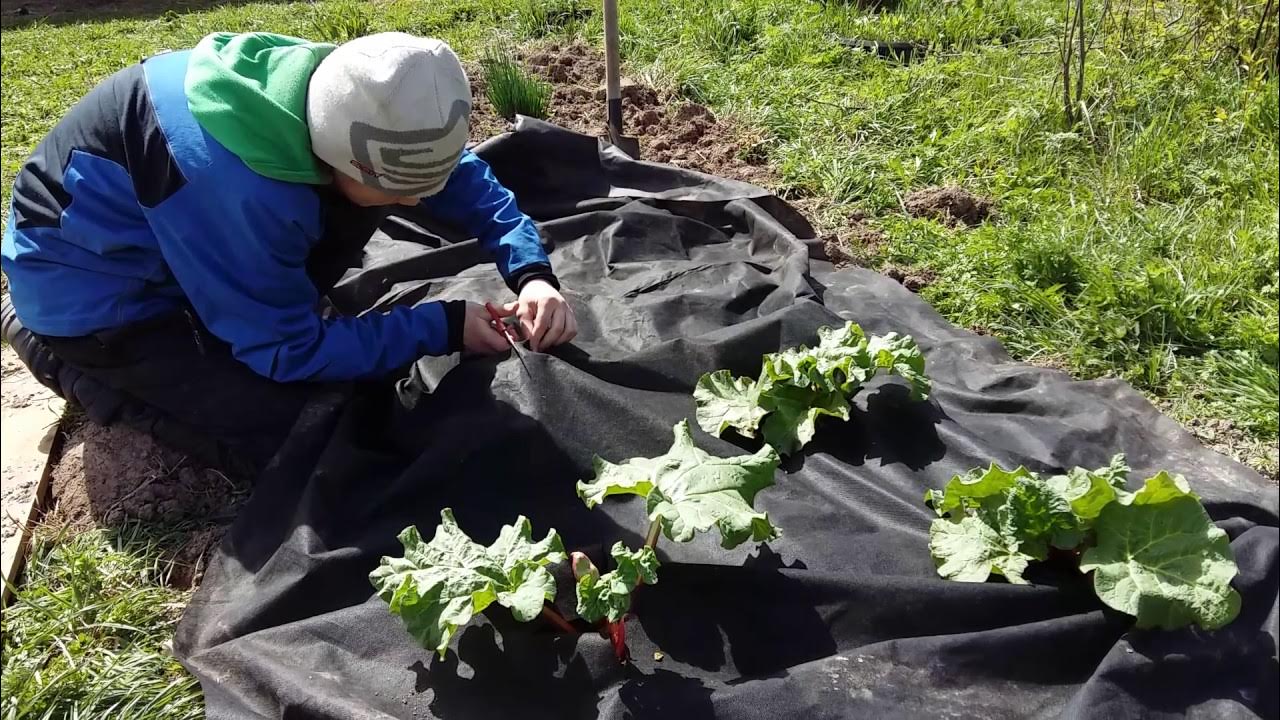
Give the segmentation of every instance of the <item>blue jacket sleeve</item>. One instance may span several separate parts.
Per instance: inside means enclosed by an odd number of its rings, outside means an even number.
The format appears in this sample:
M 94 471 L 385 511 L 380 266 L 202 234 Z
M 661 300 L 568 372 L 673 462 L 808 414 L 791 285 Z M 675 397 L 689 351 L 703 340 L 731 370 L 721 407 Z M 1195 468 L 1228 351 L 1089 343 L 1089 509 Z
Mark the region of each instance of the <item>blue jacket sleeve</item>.
M 163 257 L 200 319 L 213 334 L 230 344 L 234 356 L 259 374 L 281 381 L 339 381 L 379 376 L 425 355 L 452 353 L 461 342 L 460 318 L 451 323 L 447 317 L 460 315 L 453 306 L 436 302 L 326 321 L 317 312 L 319 295 L 304 267 L 312 245 L 306 230 L 293 219 L 306 213 L 281 212 L 282 198 L 243 193 L 234 207 L 227 207 L 225 195 L 220 201 L 189 196 L 181 209 L 150 218 Z
M 555 284 L 551 263 L 543 248 L 535 223 L 518 208 L 514 195 L 497 180 L 488 164 L 470 151 L 466 151 L 442 191 L 422 201 L 421 206 L 435 217 L 457 226 L 477 239 L 496 263 L 499 271 L 513 291 L 518 292 L 522 283 L 535 276 L 548 279 Z

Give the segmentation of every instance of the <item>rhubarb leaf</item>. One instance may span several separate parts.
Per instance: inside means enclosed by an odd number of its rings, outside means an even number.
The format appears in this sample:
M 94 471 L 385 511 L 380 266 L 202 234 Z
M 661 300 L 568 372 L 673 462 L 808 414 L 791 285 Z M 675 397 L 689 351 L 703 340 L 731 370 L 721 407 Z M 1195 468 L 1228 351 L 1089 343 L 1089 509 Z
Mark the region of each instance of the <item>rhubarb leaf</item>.
M 754 383 L 746 378 L 734 378 L 728 370 L 721 370 L 701 376 L 693 394 L 697 405 L 696 419 L 700 427 L 710 434 L 718 436 L 731 427 L 746 437 L 754 437 L 759 426 L 767 411 L 760 406 L 759 394 Z
M 926 399 L 930 386 L 924 371 L 924 357 L 913 340 L 893 333 L 869 339 L 856 324 L 850 322 L 839 328 L 822 327 L 818 329 L 819 343 L 814 349 L 803 345 L 763 356 L 758 379 L 734 378 L 728 371 L 722 370 L 702 376 L 694 391 L 699 427 L 717 436 L 732 427 L 745 436 L 754 437 L 763 425 L 764 440 L 783 453 L 795 452 L 813 439 L 817 417 L 828 414 L 848 421 L 850 398 L 879 371 L 901 375 L 910 385 L 913 399 Z
M 1018 479 L 1031 477 L 1031 473 L 1023 467 L 1008 472 L 993 462 L 988 469 L 974 469 L 963 475 L 954 476 L 941 492 L 933 490 L 926 494 L 926 500 L 932 504 L 935 511 L 939 516 L 951 514 L 956 517 L 966 509 L 978 507 L 983 501 L 993 498 L 1002 498 L 1007 491 L 1014 486 Z
M 589 482 L 579 482 L 577 488 L 579 495 L 590 508 L 609 495 L 630 494 L 644 496 L 649 519 L 658 523 L 663 533 L 672 541 L 687 542 L 697 533 L 716 527 L 722 536 L 722 545 L 729 549 L 749 539 L 763 541 L 777 537 L 777 532 L 765 513 L 753 509 L 755 494 L 773 484 L 773 476 L 780 460 L 775 450 L 767 445 L 755 454 L 724 458 L 712 456 L 695 446 L 686 420 L 674 427 L 674 443 L 667 454 L 653 458 L 634 458 L 618 465 L 597 458 L 595 462 L 596 476 Z
M 929 539 L 930 550 L 937 566 L 937 573 L 946 579 L 963 582 L 985 582 L 992 573 L 1002 575 L 1012 584 L 1027 584 L 1022 575 L 1032 557 L 1019 551 L 1016 541 L 1011 541 L 998 530 L 976 516 L 967 516 L 955 521 L 945 518 L 934 520 L 930 528 Z
M 1137 627 L 1174 629 L 1194 623 L 1206 629 L 1216 629 L 1229 623 L 1239 614 L 1241 598 L 1229 583 L 1238 572 L 1226 532 L 1215 526 L 1198 500 L 1189 493 L 1169 493 L 1173 484 L 1157 477 L 1147 481 L 1147 485 L 1130 504 L 1116 502 L 1105 506 L 1094 524 L 1098 543 L 1083 554 L 1080 571 L 1094 573 L 1094 589 L 1101 600 L 1112 608 L 1135 616 Z
M 423 541 L 416 527 L 409 526 L 398 537 L 404 549 L 404 557 L 383 557 L 378 568 L 370 574 L 370 580 L 393 614 L 399 615 L 409 631 L 424 647 L 434 650 L 443 658 L 454 631 L 495 601 L 511 610 L 516 619 L 527 622 L 539 614 L 545 601 L 555 598 L 555 582 L 544 566 L 564 561 L 565 553 L 559 537 L 553 529 L 540 541 L 533 541 L 530 521 L 521 515 L 513 525 L 503 527 L 497 540 L 488 547 L 475 543 L 458 526 L 450 509 L 441 511 L 441 522 L 430 542 Z
M 577 584 L 577 613 L 592 624 L 604 618 L 612 622 L 620 622 L 630 609 L 632 592 L 641 584 L 656 585 L 659 562 L 652 548 L 645 546 L 634 552 L 629 550 L 619 541 L 610 550 L 615 562 L 615 569 L 602 575 L 597 572 L 585 572 L 580 575 Z
M 820 415 L 827 415 L 848 421 L 849 417 L 849 406 L 844 396 L 837 392 L 816 392 L 808 389 L 791 386 L 777 386 L 762 398 L 763 408 L 769 412 L 763 427 L 763 439 L 781 454 L 792 453 L 810 442 L 816 431 L 816 423 Z

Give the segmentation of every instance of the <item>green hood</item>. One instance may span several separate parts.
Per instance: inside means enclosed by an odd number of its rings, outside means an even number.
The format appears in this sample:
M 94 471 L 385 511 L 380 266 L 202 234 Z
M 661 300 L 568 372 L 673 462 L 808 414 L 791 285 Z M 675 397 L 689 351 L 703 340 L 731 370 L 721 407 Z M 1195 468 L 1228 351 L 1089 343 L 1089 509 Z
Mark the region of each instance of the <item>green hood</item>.
M 191 52 L 185 80 L 185 92 L 190 110 L 203 129 L 260 175 L 288 182 L 325 185 L 330 180 L 330 170 L 313 155 L 306 118 L 306 100 L 309 81 L 315 68 L 337 46 L 268 33 L 214 33 L 203 38 Z

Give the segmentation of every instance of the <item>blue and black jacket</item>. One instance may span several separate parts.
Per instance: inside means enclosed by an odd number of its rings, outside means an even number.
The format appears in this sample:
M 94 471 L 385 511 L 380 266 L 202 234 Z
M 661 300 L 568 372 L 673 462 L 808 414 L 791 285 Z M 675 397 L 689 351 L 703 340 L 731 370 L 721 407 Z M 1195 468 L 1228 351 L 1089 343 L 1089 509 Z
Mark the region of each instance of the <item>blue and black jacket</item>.
M 3 263 L 17 317 L 32 332 L 55 337 L 80 337 L 191 307 L 211 332 L 229 344 L 235 357 L 262 375 L 281 381 L 334 381 L 378 376 L 428 354 L 446 354 L 461 349 L 462 304 L 433 302 L 377 314 L 323 320 L 317 313 L 319 292 L 307 273 L 308 256 L 333 225 L 326 212 L 323 187 L 271 179 L 250 169 L 240 157 L 205 132 L 189 108 L 183 85 L 191 51 L 156 56 L 107 78 L 72 109 L 38 147 L 17 176 L 3 240 Z M 442 192 L 422 201 L 426 212 L 478 238 L 514 291 L 534 276 L 555 281 L 535 227 L 481 159 L 467 151 Z

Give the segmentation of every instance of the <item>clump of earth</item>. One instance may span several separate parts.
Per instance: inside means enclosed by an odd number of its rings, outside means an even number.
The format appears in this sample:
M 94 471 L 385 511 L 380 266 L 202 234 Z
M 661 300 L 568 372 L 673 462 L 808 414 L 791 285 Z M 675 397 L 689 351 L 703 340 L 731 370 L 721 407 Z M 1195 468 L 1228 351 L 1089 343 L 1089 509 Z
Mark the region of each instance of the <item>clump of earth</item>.
M 777 178 L 767 166 L 761 140 L 731 121 L 717 117 L 708 108 L 640 83 L 624 80 L 622 87 L 624 124 L 623 133 L 639 140 L 641 160 L 657 162 L 768 187 L 777 185 Z M 588 135 L 603 137 L 607 134 L 605 111 L 605 62 L 601 51 L 582 42 L 532 47 L 517 54 L 517 59 L 534 75 L 550 83 L 553 88 L 548 120 L 565 128 Z M 507 121 L 495 114 L 486 97 L 483 73 L 478 67 L 468 68 L 475 100 L 472 121 L 472 140 L 480 141 L 510 129 Z
M 929 218 L 954 226 L 962 225 L 972 227 L 980 224 L 992 215 L 992 202 L 955 185 L 926 188 L 914 191 L 907 195 L 903 202 L 906 210 L 911 216 Z

